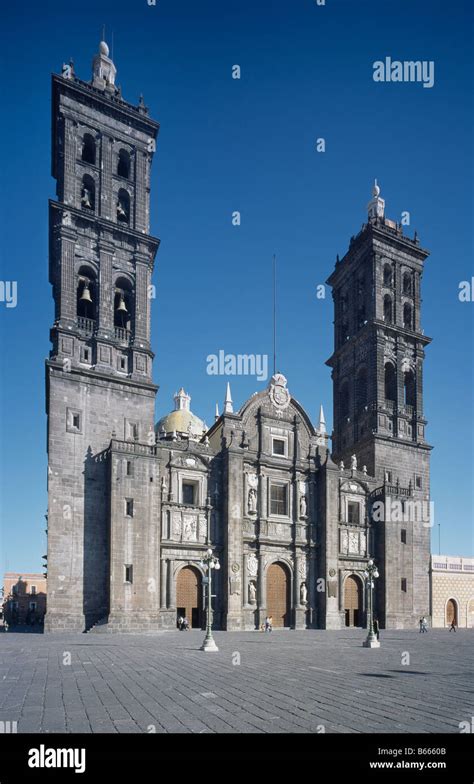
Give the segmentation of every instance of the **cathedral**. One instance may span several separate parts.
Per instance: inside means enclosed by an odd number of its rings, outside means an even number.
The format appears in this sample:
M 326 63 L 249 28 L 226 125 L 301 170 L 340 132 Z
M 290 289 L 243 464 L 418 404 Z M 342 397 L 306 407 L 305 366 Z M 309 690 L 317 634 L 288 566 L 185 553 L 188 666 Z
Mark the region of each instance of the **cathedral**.
M 207 574 L 202 560 L 209 548 L 220 561 L 212 582 L 213 625 L 216 630 L 254 630 L 270 615 L 275 627 L 298 629 L 364 627 L 367 622 L 367 563 L 373 557 L 380 573 L 374 584 L 374 611 L 382 628 L 413 628 L 422 615 L 429 616 L 430 523 L 406 511 L 429 499 L 429 446 L 426 442 L 423 403 L 423 350 L 430 341 L 421 326 L 421 279 L 428 252 L 396 222 L 385 217 L 385 204 L 375 183 L 365 222 L 328 278 L 334 302 L 334 351 L 327 361 L 333 379 L 334 431 L 329 439 L 322 410 L 316 425 L 292 393 L 297 392 L 281 372 L 274 373 L 268 386 L 234 410 L 229 385 L 222 412 L 209 427 L 191 411 L 188 379 L 178 379 L 173 411 L 156 423 L 150 328 L 152 275 L 159 239 L 150 234 L 150 173 L 159 127 L 141 97 L 137 106 L 126 102 L 115 82 L 117 71 L 104 41 L 93 59 L 91 81 L 80 80 L 71 64 L 52 77 L 52 174 L 56 181 L 56 199 L 49 201 L 49 275 L 55 307 L 46 370 L 48 474 L 48 594 L 45 631 L 146 631 L 176 628 L 177 617 L 184 614 L 192 627 L 203 627 Z M 399 510 L 400 514 L 373 515 L 374 506 Z

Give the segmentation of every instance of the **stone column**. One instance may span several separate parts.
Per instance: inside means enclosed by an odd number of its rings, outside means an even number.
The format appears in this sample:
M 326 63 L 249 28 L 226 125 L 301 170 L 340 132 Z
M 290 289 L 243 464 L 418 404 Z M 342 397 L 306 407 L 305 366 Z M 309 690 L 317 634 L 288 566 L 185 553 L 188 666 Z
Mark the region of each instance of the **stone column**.
M 114 339 L 114 316 L 113 312 L 114 302 L 114 294 L 112 284 L 112 269 L 114 248 L 112 244 L 102 240 L 99 243 L 99 254 L 100 254 L 98 290 L 99 301 L 98 306 L 98 337 L 108 339 Z
M 249 585 L 250 581 L 248 571 L 248 555 L 246 552 L 243 556 L 243 574 L 242 578 L 243 596 L 243 604 L 245 608 L 251 607 L 254 605 L 250 605 L 249 598 Z
M 227 587 L 227 607 L 226 630 L 241 630 L 243 626 L 242 621 L 242 580 L 241 571 L 235 572 L 231 569 L 234 563 L 242 565 L 242 549 L 243 483 L 244 474 L 243 469 L 243 457 L 240 451 L 231 447 L 227 454 L 226 480 L 227 486 L 227 497 L 226 501 L 227 507 L 225 541 L 226 549 L 225 568 L 222 580 L 226 579 Z
M 168 595 L 169 599 L 168 608 L 176 610 L 176 583 L 174 575 L 175 569 L 175 560 L 171 558 L 168 562 Z
M 110 137 L 104 134 L 102 138 L 101 150 L 102 164 L 100 176 L 100 194 L 96 194 L 96 203 L 100 198 L 100 216 L 116 222 L 116 207 L 113 196 L 112 175 L 114 157 L 114 140 Z
M 258 616 L 258 622 L 259 626 L 265 621 L 266 613 L 267 594 L 266 589 L 266 578 L 264 568 L 264 553 L 260 552 L 258 554 L 257 592 Z
M 148 348 L 149 332 L 149 316 L 148 281 L 149 276 L 147 260 L 136 254 L 135 258 L 136 268 L 135 293 L 135 306 L 134 343 L 135 347 L 139 347 Z
M 162 558 L 161 562 L 160 586 L 161 590 L 160 603 L 160 609 L 167 609 L 167 593 L 168 571 L 168 560 Z
M 60 280 L 59 305 L 57 312 L 60 327 L 75 325 L 76 317 L 76 294 L 77 282 L 75 278 L 74 268 L 76 233 L 72 228 L 62 226 L 60 230 L 60 249 L 61 257 L 59 269 L 60 269 Z
M 295 551 L 294 568 L 294 609 L 295 629 L 304 629 L 306 626 L 306 615 L 307 605 L 300 604 L 300 593 L 301 583 L 304 581 L 308 590 L 308 584 L 306 579 L 300 577 L 300 570 L 304 557 L 306 556 L 302 553 Z M 307 590 L 307 598 L 309 598 L 309 593 Z

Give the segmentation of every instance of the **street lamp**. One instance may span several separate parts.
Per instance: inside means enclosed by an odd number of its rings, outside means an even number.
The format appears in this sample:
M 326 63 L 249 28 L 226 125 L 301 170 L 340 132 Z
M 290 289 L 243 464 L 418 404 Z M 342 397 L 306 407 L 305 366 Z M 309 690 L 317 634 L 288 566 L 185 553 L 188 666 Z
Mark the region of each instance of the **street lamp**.
M 373 623 L 373 597 L 374 579 L 379 578 L 379 572 L 372 558 L 370 558 L 363 576 L 366 577 L 368 609 L 368 634 L 366 639 L 363 643 L 363 647 L 376 648 L 380 647 L 380 643 L 374 632 Z
M 208 652 L 213 651 L 218 651 L 218 648 L 212 636 L 212 614 L 211 599 L 212 595 L 211 586 L 211 577 L 213 569 L 220 570 L 220 564 L 218 558 L 214 556 L 211 548 L 209 548 L 200 563 L 201 567 L 204 567 L 207 573 L 207 600 L 206 623 L 206 636 L 200 650 Z

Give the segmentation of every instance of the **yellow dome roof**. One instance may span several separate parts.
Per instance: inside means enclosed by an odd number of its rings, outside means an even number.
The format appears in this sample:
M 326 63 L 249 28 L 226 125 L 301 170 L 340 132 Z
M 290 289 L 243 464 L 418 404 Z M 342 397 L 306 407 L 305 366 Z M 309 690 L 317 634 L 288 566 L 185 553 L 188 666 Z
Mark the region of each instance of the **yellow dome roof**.
M 205 422 L 191 412 L 189 406 L 191 397 L 185 393 L 183 387 L 174 397 L 175 403 L 175 410 L 160 419 L 156 425 L 155 430 L 159 437 L 163 435 L 169 436 L 174 433 L 188 435 L 195 439 L 200 439 L 207 430 Z

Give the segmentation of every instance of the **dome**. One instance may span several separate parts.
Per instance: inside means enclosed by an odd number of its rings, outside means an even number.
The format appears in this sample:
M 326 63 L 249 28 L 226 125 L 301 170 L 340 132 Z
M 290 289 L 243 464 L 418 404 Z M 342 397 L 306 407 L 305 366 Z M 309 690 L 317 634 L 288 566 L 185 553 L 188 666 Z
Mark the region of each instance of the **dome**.
M 109 48 L 106 42 L 105 41 L 101 41 L 99 45 L 99 50 L 100 54 L 105 55 L 107 58 L 109 55 Z
M 188 437 L 192 440 L 200 440 L 208 428 L 203 420 L 191 412 L 190 407 L 190 396 L 186 394 L 182 387 L 179 392 L 174 396 L 175 404 L 175 410 L 160 419 L 156 425 L 155 430 L 159 438 L 169 438 L 170 436 L 183 437 Z

